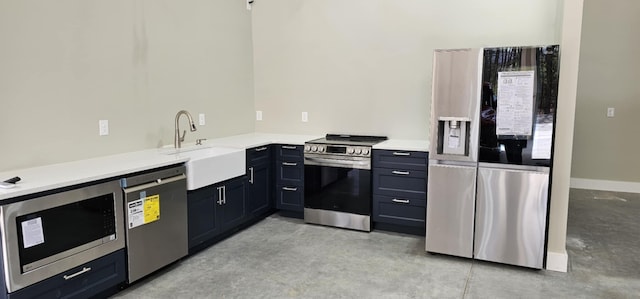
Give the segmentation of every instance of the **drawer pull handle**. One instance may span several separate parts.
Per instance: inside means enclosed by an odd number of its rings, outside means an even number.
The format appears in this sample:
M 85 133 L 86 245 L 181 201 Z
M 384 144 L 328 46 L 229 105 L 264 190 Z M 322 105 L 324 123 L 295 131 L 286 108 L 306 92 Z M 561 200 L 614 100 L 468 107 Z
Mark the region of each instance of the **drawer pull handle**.
M 282 165 L 285 166 L 297 166 L 297 163 L 287 162 L 283 162 Z
M 91 269 L 90 267 L 82 267 L 84 268 L 80 271 L 76 273 L 69 275 L 65 275 L 62 277 L 66 280 L 68 280 L 78 276 L 85 273 L 92 270 Z
M 293 188 L 289 187 L 283 187 L 282 190 L 287 191 L 293 191 L 293 192 L 297 191 L 298 188 L 297 187 Z
M 294 150 L 297 149 L 297 146 L 282 146 L 282 149 Z
M 393 155 L 396 156 L 410 156 L 411 154 L 412 153 L 404 152 L 394 152 Z
M 391 200 L 396 203 L 409 204 L 410 202 L 409 200 L 395 199 Z
M 268 149 L 267 147 L 263 147 L 255 149 L 256 152 L 259 152 L 264 151 Z
M 411 173 L 407 171 L 392 171 L 392 174 L 399 175 L 408 175 Z

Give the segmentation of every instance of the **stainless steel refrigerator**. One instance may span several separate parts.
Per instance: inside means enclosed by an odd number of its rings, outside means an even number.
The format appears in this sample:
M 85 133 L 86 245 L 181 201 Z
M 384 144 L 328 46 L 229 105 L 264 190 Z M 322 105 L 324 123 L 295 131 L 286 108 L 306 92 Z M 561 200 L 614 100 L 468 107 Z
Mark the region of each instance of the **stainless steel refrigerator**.
M 431 121 L 431 142 L 426 219 L 426 251 L 535 268 L 543 268 L 546 249 L 548 204 L 558 80 L 558 45 L 553 46 L 442 50 L 434 52 Z

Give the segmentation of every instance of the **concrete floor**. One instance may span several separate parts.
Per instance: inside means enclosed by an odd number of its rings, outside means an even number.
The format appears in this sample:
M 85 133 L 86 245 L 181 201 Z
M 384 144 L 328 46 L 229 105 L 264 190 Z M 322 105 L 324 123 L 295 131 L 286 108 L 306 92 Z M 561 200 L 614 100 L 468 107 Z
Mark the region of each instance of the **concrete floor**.
M 570 261 L 568 273 L 540 271 L 446 256 L 429 254 L 424 251 L 424 237 L 377 231 L 367 233 L 306 224 L 299 220 L 273 215 L 253 226 L 195 255 L 177 263 L 133 285 L 117 294 L 113 298 L 639 298 L 640 292 L 640 194 L 618 193 L 572 189 L 570 195 L 567 246 Z

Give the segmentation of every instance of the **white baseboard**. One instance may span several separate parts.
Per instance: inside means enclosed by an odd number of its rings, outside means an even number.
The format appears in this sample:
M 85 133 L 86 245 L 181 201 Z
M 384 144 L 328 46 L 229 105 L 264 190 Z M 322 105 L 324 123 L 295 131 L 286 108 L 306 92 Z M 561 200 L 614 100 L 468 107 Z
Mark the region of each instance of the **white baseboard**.
M 611 191 L 620 192 L 636 193 L 640 193 L 640 183 L 638 182 L 615 181 L 603 180 L 599 180 L 576 178 L 570 178 L 570 187 L 573 188 L 593 190 Z
M 568 255 L 566 251 L 565 249 L 565 251 L 561 253 L 548 251 L 547 253 L 547 257 L 546 268 L 548 270 L 560 272 L 567 272 L 568 266 Z

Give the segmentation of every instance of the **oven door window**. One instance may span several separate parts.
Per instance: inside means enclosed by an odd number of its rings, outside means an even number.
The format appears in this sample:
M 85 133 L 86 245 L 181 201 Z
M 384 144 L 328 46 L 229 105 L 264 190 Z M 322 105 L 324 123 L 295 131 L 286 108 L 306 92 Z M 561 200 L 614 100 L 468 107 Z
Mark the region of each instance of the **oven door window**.
M 363 215 L 370 215 L 371 205 L 371 198 L 370 194 L 371 186 L 371 170 L 309 165 L 305 165 L 305 207 L 315 209 L 330 210 Z
M 16 224 L 18 236 L 20 264 L 23 273 L 57 260 L 55 256 L 68 250 L 78 249 L 84 245 L 87 249 L 101 244 L 106 241 L 116 239 L 114 194 L 108 194 L 73 203 L 16 217 Z

